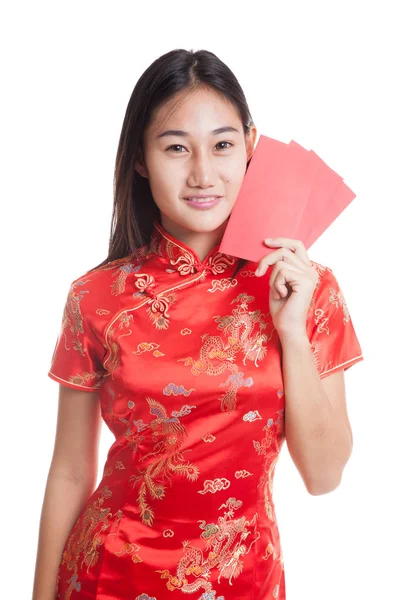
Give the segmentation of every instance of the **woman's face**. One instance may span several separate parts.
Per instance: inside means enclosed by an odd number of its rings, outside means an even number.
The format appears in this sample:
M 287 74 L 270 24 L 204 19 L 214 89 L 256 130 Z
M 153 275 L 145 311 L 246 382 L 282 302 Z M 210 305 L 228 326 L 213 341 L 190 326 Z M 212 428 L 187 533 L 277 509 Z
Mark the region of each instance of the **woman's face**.
M 162 223 L 166 230 L 180 239 L 188 242 L 199 234 L 214 233 L 213 243 L 219 242 L 239 192 L 246 170 L 246 164 L 253 154 L 257 128 L 253 126 L 246 138 L 241 120 L 234 106 L 215 92 L 201 88 L 193 92 L 182 91 L 171 99 L 157 111 L 145 132 L 144 147 L 144 165 L 135 165 L 140 174 L 148 178 L 153 198 L 160 210 Z M 221 197 L 209 209 L 190 204 L 186 198 L 197 195 Z M 228 131 L 213 132 L 222 127 L 233 128 Z

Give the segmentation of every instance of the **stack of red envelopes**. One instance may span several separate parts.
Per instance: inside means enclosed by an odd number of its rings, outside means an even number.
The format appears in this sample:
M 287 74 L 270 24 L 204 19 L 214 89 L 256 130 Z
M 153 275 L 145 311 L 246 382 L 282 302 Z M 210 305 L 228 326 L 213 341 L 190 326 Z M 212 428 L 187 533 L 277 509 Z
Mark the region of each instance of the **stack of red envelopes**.
M 287 144 L 261 134 L 244 178 L 220 246 L 220 251 L 227 254 L 256 262 L 276 249 L 264 245 L 264 238 L 284 237 L 302 240 L 307 250 L 350 203 L 356 196 L 337 174 L 311 150 L 307 150 L 293 140 Z

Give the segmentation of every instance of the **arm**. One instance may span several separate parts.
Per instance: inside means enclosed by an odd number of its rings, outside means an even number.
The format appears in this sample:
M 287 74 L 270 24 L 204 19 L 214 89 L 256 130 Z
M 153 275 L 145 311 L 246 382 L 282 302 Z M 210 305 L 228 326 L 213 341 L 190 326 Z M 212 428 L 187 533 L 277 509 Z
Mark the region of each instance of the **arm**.
M 289 452 L 306 485 L 308 492 L 314 495 L 323 494 L 333 490 L 339 485 L 343 470 L 351 454 L 352 448 L 352 434 L 346 408 L 344 378 L 343 369 L 321 379 L 317 370 L 308 338 L 282 338 L 283 360 L 283 372 L 285 384 L 285 433 Z
M 62 558 L 62 553 L 67 537 L 84 505 L 94 489 L 96 483 L 98 459 L 98 446 L 101 429 L 101 415 L 99 401 L 99 392 L 87 392 L 60 385 L 56 434 L 53 455 L 49 470 L 40 520 L 38 544 L 32 600 L 55 600 L 57 571 Z

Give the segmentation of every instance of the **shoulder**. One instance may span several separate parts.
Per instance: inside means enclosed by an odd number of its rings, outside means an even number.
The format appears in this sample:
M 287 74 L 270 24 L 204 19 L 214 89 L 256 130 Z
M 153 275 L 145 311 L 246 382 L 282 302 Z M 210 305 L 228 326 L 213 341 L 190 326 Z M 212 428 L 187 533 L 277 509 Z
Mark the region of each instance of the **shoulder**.
M 310 304 L 311 314 L 329 314 L 332 316 L 336 313 L 343 316 L 346 322 L 350 319 L 345 298 L 340 284 L 333 270 L 328 266 L 311 261 L 319 276 Z
M 95 317 L 103 317 L 110 314 L 117 309 L 120 303 L 120 296 L 124 293 L 132 278 L 132 274 L 139 269 L 146 256 L 139 248 L 139 252 L 125 257 L 114 260 L 92 269 L 83 273 L 71 282 L 68 297 L 68 304 L 78 306 L 83 318 L 95 319 Z
M 316 286 L 314 292 L 314 296 L 318 295 L 328 287 L 334 285 L 338 285 L 336 277 L 333 271 L 329 266 L 319 263 L 315 261 L 311 260 L 312 265 L 318 274 L 318 278 Z

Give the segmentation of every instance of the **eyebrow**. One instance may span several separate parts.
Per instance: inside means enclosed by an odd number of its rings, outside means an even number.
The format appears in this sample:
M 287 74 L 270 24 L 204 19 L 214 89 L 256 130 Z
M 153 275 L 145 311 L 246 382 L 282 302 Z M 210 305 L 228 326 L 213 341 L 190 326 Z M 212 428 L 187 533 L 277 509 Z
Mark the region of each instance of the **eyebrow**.
M 182 130 L 166 130 L 157 136 L 157 139 L 162 138 L 168 136 L 175 136 L 188 137 L 189 133 Z M 238 132 L 239 134 L 239 130 L 233 127 L 229 126 L 224 126 L 211 131 L 210 134 L 212 135 L 216 135 L 227 132 Z

